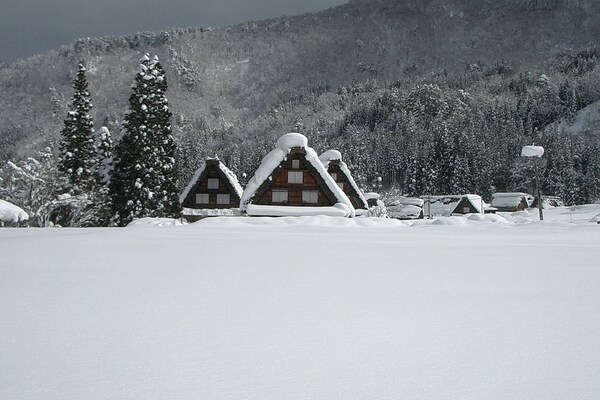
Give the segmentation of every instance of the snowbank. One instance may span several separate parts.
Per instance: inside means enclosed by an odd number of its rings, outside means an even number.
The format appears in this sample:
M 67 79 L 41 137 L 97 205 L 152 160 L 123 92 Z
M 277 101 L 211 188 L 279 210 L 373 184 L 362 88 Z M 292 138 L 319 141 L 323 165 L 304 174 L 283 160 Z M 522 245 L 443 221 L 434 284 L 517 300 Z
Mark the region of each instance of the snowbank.
M 567 222 L 493 223 L 490 215 L 444 218 L 439 226 L 423 220 L 411 224 L 386 219 L 317 217 L 247 218 L 238 217 L 206 219 L 194 224 L 145 229 L 98 228 L 76 229 L 0 229 L 0 399 L 20 400 L 39 399 L 133 400 L 256 399 L 542 399 L 546 400 L 595 399 L 600 391 L 600 317 L 599 225 L 588 221 L 600 212 L 596 204 L 573 209 L 561 208 L 549 210 L 549 218 L 566 218 Z
M 0 221 L 7 223 L 13 223 L 17 224 L 28 220 L 29 216 L 24 210 L 17 206 L 9 202 L 4 200 L 0 200 Z
M 159 218 L 145 217 L 147 218 L 142 218 L 134 220 L 127 225 L 128 229 L 130 227 L 166 227 L 181 226 L 187 224 L 180 219 L 164 218 Z

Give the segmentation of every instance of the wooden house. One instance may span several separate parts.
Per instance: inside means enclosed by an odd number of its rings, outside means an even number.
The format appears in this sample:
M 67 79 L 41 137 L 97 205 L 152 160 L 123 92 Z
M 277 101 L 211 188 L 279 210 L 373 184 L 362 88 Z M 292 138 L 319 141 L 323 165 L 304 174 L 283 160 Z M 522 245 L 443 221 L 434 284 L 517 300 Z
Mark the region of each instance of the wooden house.
M 463 195 L 447 195 L 425 196 L 420 197 L 424 201 L 423 210 L 425 216 L 448 216 L 475 213 L 484 213 L 486 205 L 479 195 L 469 194 Z
M 491 205 L 499 211 L 504 212 L 512 212 L 521 211 L 531 207 L 533 200 L 533 196 L 528 194 L 519 192 L 513 193 L 494 193 L 492 196 L 492 201 Z
M 367 212 L 369 207 L 364 195 L 355 182 L 346 163 L 342 160 L 342 156 L 340 152 L 336 150 L 329 150 L 320 155 L 319 158 L 322 163 L 336 183 L 343 191 L 347 195 L 356 211 L 356 215 L 361 215 Z
M 266 155 L 255 174 L 250 180 L 244 191 L 240 205 L 241 211 L 250 216 L 294 216 L 323 215 L 349 217 L 355 216 L 355 210 L 350 200 L 329 174 L 319 159 L 315 151 L 308 146 L 306 137 L 297 133 L 290 133 L 283 136 L 277 141 L 276 148 Z
M 239 204 L 243 190 L 235 174 L 226 167 L 219 159 L 212 158 L 207 160 L 196 172 L 179 199 L 183 209 L 182 216 L 187 220 L 192 222 L 208 216 L 231 215 L 239 214 Z

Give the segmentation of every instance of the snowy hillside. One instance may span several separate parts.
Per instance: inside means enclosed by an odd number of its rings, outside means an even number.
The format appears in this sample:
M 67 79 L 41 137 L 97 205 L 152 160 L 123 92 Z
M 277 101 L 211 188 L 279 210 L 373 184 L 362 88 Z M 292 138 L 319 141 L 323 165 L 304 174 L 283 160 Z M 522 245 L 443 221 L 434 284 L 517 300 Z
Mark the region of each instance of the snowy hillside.
M 535 221 L 536 213 L 521 213 L 505 216 L 466 216 L 411 223 L 392 220 L 313 217 L 299 218 L 214 218 L 183 226 L 168 220 L 146 220 L 124 229 L 0 229 L 0 399 L 16 399 L 443 399 L 595 399 L 600 391 L 600 319 L 597 312 L 600 301 L 600 225 L 590 221 L 600 213 L 600 205 L 546 210 L 546 222 Z

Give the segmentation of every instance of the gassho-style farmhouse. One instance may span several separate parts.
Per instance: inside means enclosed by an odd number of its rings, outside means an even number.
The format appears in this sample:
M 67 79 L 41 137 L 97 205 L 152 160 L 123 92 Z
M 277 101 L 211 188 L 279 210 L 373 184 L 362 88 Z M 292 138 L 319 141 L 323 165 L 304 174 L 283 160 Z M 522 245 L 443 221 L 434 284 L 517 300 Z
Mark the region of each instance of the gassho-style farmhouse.
M 317 215 L 343 217 L 368 216 L 380 216 L 383 203 L 379 201 L 367 201 L 373 194 L 365 195 L 356 183 L 340 152 L 336 150 L 328 150 L 318 156 L 315 150 L 308 146 L 308 139 L 300 133 L 288 133 L 278 139 L 274 149 L 267 154 L 254 174 L 243 189 L 235 174 L 217 158 L 209 158 L 200 166 L 179 198 L 183 210 L 182 217 L 190 222 L 213 216 L 245 216 L 256 217 L 313 216 Z M 404 219 L 422 218 L 426 216 L 447 216 L 470 213 L 485 213 L 499 211 L 518 210 L 530 204 L 531 197 L 523 193 L 494 195 L 494 203 L 490 205 L 485 203 L 480 196 L 473 194 L 434 196 L 423 196 L 419 199 L 404 197 L 396 199 L 391 205 L 389 217 Z

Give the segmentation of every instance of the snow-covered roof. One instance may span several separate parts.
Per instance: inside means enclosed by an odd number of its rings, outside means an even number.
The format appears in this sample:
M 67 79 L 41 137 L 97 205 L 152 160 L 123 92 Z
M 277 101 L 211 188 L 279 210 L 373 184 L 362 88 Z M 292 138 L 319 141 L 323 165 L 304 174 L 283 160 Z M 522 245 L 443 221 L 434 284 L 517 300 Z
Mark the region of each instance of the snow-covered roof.
M 340 152 L 336 150 L 331 149 L 326 151 L 319 156 L 319 158 L 326 168 L 328 165 L 330 161 L 334 161 L 336 160 L 342 162 L 342 156 Z
M 360 190 L 352 176 L 346 163 L 342 160 L 342 156 L 340 152 L 336 150 L 328 150 L 319 156 L 320 161 L 322 162 L 326 170 L 329 168 L 329 164 L 333 161 L 338 161 L 341 170 L 348 180 L 351 186 L 358 196 L 360 201 L 362 202 L 365 208 L 368 208 L 367 201 L 362 191 Z
M 517 207 L 524 197 L 529 207 L 533 200 L 533 196 L 526 193 L 518 192 L 511 193 L 494 193 L 492 196 L 492 206 L 497 207 Z
M 25 211 L 19 207 L 9 202 L 4 200 L 0 200 L 0 221 L 11 223 L 19 223 L 25 221 L 29 219 L 29 215 Z
M 314 150 L 308 146 L 308 140 L 304 135 L 297 133 L 288 133 L 279 138 L 274 149 L 265 156 L 254 175 L 247 184 L 241 198 L 240 209 L 248 212 L 251 201 L 261 186 L 268 180 L 273 178 L 272 174 L 286 158 L 293 148 L 302 148 L 305 152 L 305 159 L 317 172 L 320 176 L 322 180 L 335 197 L 337 203 L 345 206 L 345 212 L 347 217 L 355 215 L 355 211 L 349 199 L 332 178 Z M 276 209 L 283 213 L 290 207 L 288 206 L 269 206 L 272 211 Z M 315 208 L 324 212 L 326 207 L 299 207 L 309 213 L 309 208 Z M 253 211 L 260 209 L 254 206 L 250 209 Z
M 206 168 L 208 162 L 213 161 L 217 162 L 220 169 L 228 179 L 231 185 L 235 191 L 237 195 L 241 198 L 243 190 L 240 184 L 236 175 L 230 170 L 217 158 L 209 158 L 197 169 L 192 178 L 180 196 L 179 199 L 180 204 L 183 204 L 189 195 L 191 191 L 195 188 L 198 181 L 204 172 Z
M 238 196 L 239 197 L 241 198 L 243 191 L 243 189 L 236 175 L 227 167 L 221 162 L 219 162 L 218 165 L 220 169 L 227 178 Z
M 462 199 L 467 199 L 479 213 L 484 213 L 484 209 L 485 205 L 481 197 L 481 196 L 473 194 L 466 194 L 462 195 L 450 195 L 420 196 L 424 201 L 423 214 L 435 216 L 451 216 Z
M 400 197 L 396 200 L 399 204 L 415 206 L 423 208 L 424 200 L 420 198 L 412 197 Z
M 196 171 L 186 187 L 179 197 L 179 200 L 180 204 L 183 204 L 190 193 L 196 185 L 197 182 L 204 171 L 206 167 L 206 163 L 203 163 Z

